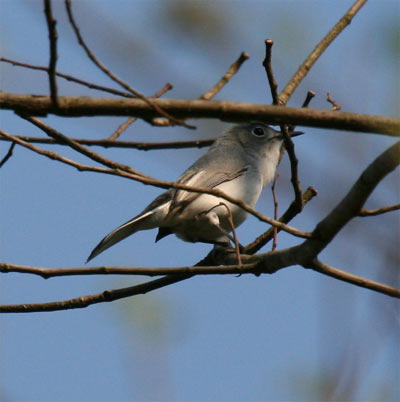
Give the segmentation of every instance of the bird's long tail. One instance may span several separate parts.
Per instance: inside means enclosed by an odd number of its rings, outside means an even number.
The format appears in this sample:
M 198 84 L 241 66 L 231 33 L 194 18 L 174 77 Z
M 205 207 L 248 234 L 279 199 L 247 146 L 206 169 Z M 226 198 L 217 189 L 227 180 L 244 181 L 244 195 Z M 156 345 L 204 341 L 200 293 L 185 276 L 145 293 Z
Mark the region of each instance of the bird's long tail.
M 93 250 L 89 256 L 86 262 L 88 262 L 107 249 L 113 245 L 124 239 L 130 235 L 140 230 L 144 230 L 153 228 L 153 226 L 149 224 L 154 211 L 149 211 L 139 215 L 120 226 L 103 238 L 97 246 Z

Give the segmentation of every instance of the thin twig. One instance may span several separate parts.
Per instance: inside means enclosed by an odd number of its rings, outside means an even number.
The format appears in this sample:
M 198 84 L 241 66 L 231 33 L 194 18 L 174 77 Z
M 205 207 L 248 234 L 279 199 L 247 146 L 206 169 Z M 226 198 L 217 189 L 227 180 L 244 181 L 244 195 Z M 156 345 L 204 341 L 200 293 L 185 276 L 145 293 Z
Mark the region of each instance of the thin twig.
M 370 210 L 362 208 L 359 213 L 358 216 L 364 217 L 369 216 L 374 216 L 382 214 L 400 209 L 400 204 L 396 204 L 394 205 L 383 207 L 376 209 Z
M 21 114 L 20 117 L 30 122 L 43 131 L 51 137 L 55 139 L 63 142 L 75 150 L 93 160 L 113 169 L 121 169 L 134 175 L 144 177 L 147 176 L 129 166 L 120 164 L 104 157 L 92 151 L 68 137 L 59 132 L 43 122 L 37 118 L 32 117 L 27 115 Z
M 59 72 L 55 72 L 55 75 L 68 81 L 76 83 L 87 87 L 91 89 L 97 90 L 129 98 L 136 98 L 136 96 L 130 93 L 107 87 L 91 83 L 87 81 L 65 74 Z M 29 69 L 47 72 L 49 71 L 48 67 L 32 65 L 1 57 L 0 62 L 5 62 L 10 64 L 14 66 L 17 66 Z
M 306 108 L 308 107 L 310 102 L 315 96 L 315 92 L 310 90 L 307 93 L 306 97 L 302 105 L 302 108 Z
M 106 166 L 113 166 L 112 170 L 80 164 L 62 157 L 53 152 L 45 151 L 23 141 L 12 135 L 0 130 L 0 136 L 3 136 L 31 150 L 47 157 L 67 164 L 76 168 L 81 171 L 88 171 L 114 175 L 126 178 L 146 184 L 165 189 L 173 188 L 203 194 L 207 194 L 222 198 L 240 207 L 261 221 L 277 226 L 281 229 L 298 237 L 307 239 L 311 237 L 311 234 L 291 227 L 280 222 L 265 216 L 254 209 L 241 200 L 230 196 L 219 190 L 211 189 L 198 188 L 177 183 L 154 179 L 148 176 L 140 176 L 130 172 L 131 168 L 103 157 L 93 152 L 93 159 Z M 88 156 L 88 150 L 85 150 L 84 154 Z
M 309 268 L 328 276 L 365 288 L 396 298 L 400 298 L 400 289 L 390 286 L 356 275 L 350 273 L 339 269 L 327 264 L 323 263 L 319 260 L 315 260 Z
M 281 125 L 280 127 L 283 135 L 284 145 L 287 152 L 290 160 L 291 172 L 291 181 L 295 196 L 295 203 L 300 212 L 303 207 L 302 196 L 302 192 L 298 175 L 298 160 L 295 153 L 295 149 L 294 144 L 290 136 L 289 131 L 286 125 Z
M 91 146 L 98 146 L 106 148 L 129 148 L 147 151 L 149 150 L 170 149 L 199 148 L 210 146 L 216 139 L 185 141 L 157 142 L 142 142 L 120 141 L 115 141 L 107 139 L 96 140 L 82 139 L 74 138 L 74 141 L 82 145 Z M 26 142 L 30 143 L 62 145 L 69 145 L 64 142 L 51 138 L 47 138 L 23 136 L 14 136 Z M 9 141 L 9 139 L 0 137 L 0 141 Z
M 44 0 L 44 11 L 48 28 L 48 32 L 50 52 L 50 58 L 48 71 L 50 88 L 50 96 L 54 107 L 58 107 L 57 87 L 56 78 L 56 65 L 58 56 L 57 53 L 57 44 L 58 34 L 56 29 L 56 25 L 57 21 L 53 18 L 51 0 Z
M 250 57 L 246 52 L 242 52 L 237 60 L 232 64 L 228 70 L 224 75 L 211 89 L 200 96 L 199 99 L 208 100 L 212 99 L 230 80 L 238 71 L 243 63 Z
M 276 184 L 278 176 L 278 174 L 276 174 L 271 187 L 272 194 L 273 198 L 274 208 L 274 219 L 278 221 L 278 202 L 275 189 Z M 277 237 L 278 229 L 274 226 L 273 228 L 272 226 L 273 232 L 273 238 L 272 251 L 276 250 L 277 246 Z
M 327 102 L 329 102 L 332 106 L 331 110 L 336 111 L 341 110 L 341 105 L 337 103 L 337 102 L 333 100 L 330 93 L 328 91 L 327 96 Z
M 309 105 L 311 101 L 314 98 L 315 94 L 316 93 L 310 90 L 308 91 L 307 92 L 306 97 L 301 107 L 302 108 L 308 108 Z M 293 133 L 296 127 L 295 125 L 289 124 L 287 126 L 290 133 Z M 291 134 L 291 137 L 293 137 L 293 134 Z
M 291 170 L 291 181 L 295 195 L 295 199 L 298 209 L 302 210 L 302 193 L 298 176 L 298 160 L 295 154 L 294 144 L 290 137 L 288 126 L 284 124 L 280 124 L 280 128 L 284 139 L 284 145 L 281 149 L 280 159 L 282 158 L 284 150 L 286 149 L 290 160 Z M 270 38 L 265 40 L 266 53 L 263 63 L 267 76 L 273 101 L 273 105 L 278 105 L 280 102 L 277 90 L 278 86 L 275 80 L 272 65 L 272 47 L 274 43 Z M 274 245 L 276 239 L 274 237 Z
M 228 213 L 228 221 L 230 225 L 232 232 L 235 245 L 235 250 L 236 254 L 237 262 L 239 266 L 242 266 L 242 262 L 240 254 L 240 245 L 236 232 L 232 214 L 230 209 L 226 203 L 220 201 L 219 205 L 221 205 L 225 207 Z
M 274 42 L 270 39 L 266 39 L 265 41 L 265 45 L 266 51 L 265 58 L 262 64 L 264 66 L 267 76 L 271 92 L 272 99 L 273 101 L 273 105 L 278 105 L 279 100 L 277 91 L 278 87 L 278 86 L 274 77 L 272 66 L 271 55 L 272 47 Z
M 257 252 L 266 244 L 273 238 L 273 229 L 272 227 L 262 234 L 255 240 L 251 243 L 245 247 L 245 254 L 254 254 Z M 287 224 L 298 214 L 301 212 L 297 209 L 295 201 L 293 201 L 283 215 L 278 220 Z M 313 198 L 317 195 L 317 191 L 313 187 L 309 187 L 303 194 L 303 205 L 305 205 Z M 278 227 L 278 233 L 280 230 Z
M 137 120 L 137 117 L 130 117 L 120 125 L 118 127 L 110 136 L 106 138 L 106 141 L 113 141 L 113 142 L 118 138 L 119 138 L 122 133 L 132 124 Z
M 13 142 L 10 147 L 7 153 L 4 157 L 0 162 L 0 168 L 4 165 L 13 154 L 14 146 L 15 148 L 16 143 Z
M 315 63 L 325 50 L 333 41 L 351 22 L 354 17 L 365 3 L 368 0 L 357 0 L 340 20 L 335 25 L 328 33 L 318 44 L 308 56 L 290 80 L 279 96 L 279 103 L 283 105 L 287 103 L 292 94 L 310 70 L 314 63 Z
M 166 112 L 150 99 L 146 97 L 141 93 L 126 83 L 121 79 L 109 70 L 104 64 L 100 62 L 84 41 L 76 22 L 72 13 L 71 0 L 65 0 L 65 4 L 68 17 L 71 25 L 74 31 L 80 45 L 82 46 L 90 60 L 102 71 L 110 78 L 124 88 L 133 94 L 137 97 L 145 102 L 155 110 L 159 114 L 167 118 L 174 123 L 180 125 L 193 129 L 195 126 L 187 124 L 185 121 L 178 119 Z
M 119 126 L 116 131 L 107 138 L 109 140 L 114 141 L 133 123 L 137 120 L 137 117 L 129 117 L 126 121 Z M 157 98 L 161 96 L 173 88 L 173 87 L 171 83 L 167 83 L 164 87 L 152 96 L 153 98 Z

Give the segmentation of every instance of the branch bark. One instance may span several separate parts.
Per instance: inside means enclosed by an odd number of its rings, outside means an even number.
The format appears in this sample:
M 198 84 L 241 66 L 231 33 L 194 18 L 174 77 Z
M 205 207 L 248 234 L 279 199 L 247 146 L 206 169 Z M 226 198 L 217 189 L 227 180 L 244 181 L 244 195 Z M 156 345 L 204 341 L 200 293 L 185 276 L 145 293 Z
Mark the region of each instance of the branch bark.
M 287 124 L 352 131 L 366 133 L 384 134 L 394 136 L 400 136 L 400 119 L 398 118 L 317 109 L 262 105 L 250 103 L 227 101 L 185 100 L 157 99 L 152 99 L 153 103 L 158 105 L 164 110 L 180 118 L 214 118 L 231 122 L 247 122 L 253 120 L 261 121 L 274 125 Z M 140 117 L 148 121 L 160 115 L 145 102 L 139 99 L 115 99 L 80 97 L 58 97 L 60 107 L 54 108 L 48 96 L 26 95 L 0 92 L 0 108 L 30 115 L 43 116 L 50 114 L 68 117 L 99 116 L 133 116 Z

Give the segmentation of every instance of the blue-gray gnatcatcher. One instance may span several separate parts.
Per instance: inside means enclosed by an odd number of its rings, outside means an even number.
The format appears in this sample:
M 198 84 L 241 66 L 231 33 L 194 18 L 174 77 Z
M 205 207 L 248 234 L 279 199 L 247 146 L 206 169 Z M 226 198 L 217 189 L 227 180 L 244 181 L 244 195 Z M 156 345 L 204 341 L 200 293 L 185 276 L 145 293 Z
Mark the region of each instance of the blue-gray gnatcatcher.
M 254 207 L 263 189 L 274 177 L 279 158 L 282 141 L 281 133 L 260 122 L 233 126 L 219 137 L 204 155 L 191 165 L 178 179 L 177 183 L 200 188 L 220 190 L 230 196 L 242 200 L 250 206 Z M 172 188 L 159 196 L 138 215 L 117 228 L 105 237 L 92 251 L 87 261 L 92 259 L 111 246 L 138 231 L 159 228 L 156 241 L 172 233 L 185 241 L 226 245 L 230 245 L 232 226 L 229 220 L 229 209 L 231 213 L 234 227 L 239 226 L 249 214 L 238 206 L 212 195 L 191 192 Z

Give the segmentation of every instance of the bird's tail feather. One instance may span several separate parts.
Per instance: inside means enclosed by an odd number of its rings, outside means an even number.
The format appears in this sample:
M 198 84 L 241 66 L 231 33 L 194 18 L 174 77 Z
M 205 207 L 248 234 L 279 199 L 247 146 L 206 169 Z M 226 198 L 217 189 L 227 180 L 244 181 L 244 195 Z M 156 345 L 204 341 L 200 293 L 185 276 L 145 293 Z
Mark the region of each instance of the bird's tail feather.
M 148 211 L 147 213 L 141 214 L 132 219 L 120 226 L 103 238 L 97 246 L 93 250 L 87 259 L 86 263 L 113 245 L 124 239 L 130 235 L 138 231 L 153 228 L 149 223 L 149 217 L 153 216 L 153 211 Z

